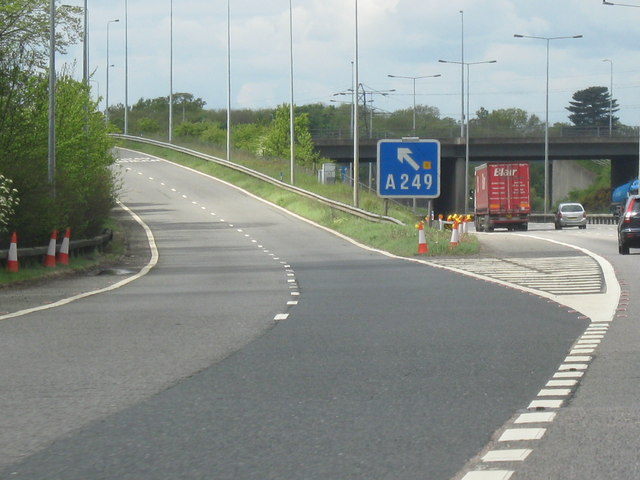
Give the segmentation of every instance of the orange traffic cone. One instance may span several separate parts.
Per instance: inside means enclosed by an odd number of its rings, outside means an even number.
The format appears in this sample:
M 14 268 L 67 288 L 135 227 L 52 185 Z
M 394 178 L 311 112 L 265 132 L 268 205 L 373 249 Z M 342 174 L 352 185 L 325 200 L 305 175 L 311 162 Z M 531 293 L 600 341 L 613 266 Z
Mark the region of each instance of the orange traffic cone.
M 17 236 L 15 232 L 13 232 L 10 240 L 10 244 L 6 266 L 7 271 L 12 272 L 18 272 L 19 266 L 18 267 L 17 246 Z
M 418 254 L 424 254 L 428 253 L 428 247 L 422 222 L 421 221 L 418 225 Z
M 450 241 L 450 246 L 453 247 L 458 245 L 459 238 L 458 231 L 458 222 L 454 222 L 453 226 L 452 227 L 452 233 Z
M 51 234 L 51 236 L 46 256 L 45 255 L 44 266 L 47 267 L 56 267 L 56 249 L 57 231 L 54 229 Z
M 68 265 L 69 254 L 70 234 L 70 228 L 67 228 L 59 251 L 57 257 L 57 261 L 59 264 Z

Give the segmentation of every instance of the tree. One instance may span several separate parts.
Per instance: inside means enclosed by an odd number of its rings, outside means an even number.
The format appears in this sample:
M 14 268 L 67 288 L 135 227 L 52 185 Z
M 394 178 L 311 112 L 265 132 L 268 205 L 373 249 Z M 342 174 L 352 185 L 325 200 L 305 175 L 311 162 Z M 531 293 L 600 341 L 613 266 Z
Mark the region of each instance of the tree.
M 28 59 L 27 64 L 39 68 L 45 68 L 48 58 L 49 32 L 49 14 L 50 4 L 49 0 L 3 0 L 0 6 L 0 59 L 5 60 L 10 57 L 15 60 L 24 61 Z M 56 48 L 59 53 L 65 53 L 67 46 L 76 42 L 80 39 L 82 30 L 81 23 L 82 7 L 62 6 L 56 9 Z
M 534 115 L 530 115 L 524 110 L 517 108 L 499 109 L 489 112 L 484 108 L 480 108 L 476 113 L 476 119 L 471 120 L 470 134 L 477 134 L 479 129 L 480 133 L 494 135 L 498 135 L 502 132 L 520 131 L 524 134 L 540 131 L 542 127 L 542 123 L 538 117 Z
M 71 227 L 78 236 L 91 236 L 99 233 L 114 204 L 115 184 L 111 167 L 113 159 L 109 152 L 113 144 L 106 134 L 104 118 L 97 110 L 96 102 L 91 101 L 88 87 L 72 79 L 67 72 L 59 73 L 56 85 L 56 156 L 55 199 L 48 178 L 48 105 L 49 97 L 47 63 L 49 52 L 49 14 L 50 2 L 46 0 L 3 0 L 0 4 L 0 152 L 0 174 L 12 179 L 12 197 L 19 196 L 21 202 L 12 204 L 13 214 L 3 228 L 20 232 L 21 243 L 26 246 L 42 244 L 53 228 Z M 56 13 L 56 40 L 59 53 L 80 38 L 80 20 L 82 9 L 77 7 L 58 6 Z
M 289 106 L 283 103 L 276 111 L 275 117 L 267 133 L 262 139 L 261 145 L 259 148 L 259 154 L 263 156 L 278 157 L 284 158 L 290 154 L 290 137 Z M 307 113 L 296 116 L 294 120 L 295 150 L 295 158 L 303 165 L 313 166 L 319 160 L 319 155 L 315 150 L 309 130 L 309 119 Z
M 594 86 L 586 89 L 575 92 L 570 102 L 570 106 L 565 108 L 570 112 L 569 119 L 575 126 L 602 126 L 609 125 L 610 99 L 612 108 L 610 112 L 614 113 L 619 110 L 617 100 L 611 99 L 611 95 L 607 87 L 598 86 Z M 616 117 L 612 117 L 612 125 L 617 125 L 619 119 Z

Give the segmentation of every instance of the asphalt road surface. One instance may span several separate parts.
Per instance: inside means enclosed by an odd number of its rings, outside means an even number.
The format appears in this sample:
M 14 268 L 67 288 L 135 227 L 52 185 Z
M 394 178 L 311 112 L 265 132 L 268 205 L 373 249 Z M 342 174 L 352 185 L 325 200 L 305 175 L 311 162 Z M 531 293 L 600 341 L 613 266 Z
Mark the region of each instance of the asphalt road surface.
M 1 426 L 0 478 L 39 480 L 160 479 L 451 479 L 548 383 L 589 323 L 577 311 L 494 283 L 368 251 L 212 179 L 144 155 L 123 151 L 122 173 L 124 184 L 121 200 L 145 222 L 154 234 L 160 260 L 148 274 L 126 286 L 52 309 L 0 321 Z M 85 278 L 86 285 L 113 283 L 115 279 Z M 16 307 L 31 300 L 13 298 Z

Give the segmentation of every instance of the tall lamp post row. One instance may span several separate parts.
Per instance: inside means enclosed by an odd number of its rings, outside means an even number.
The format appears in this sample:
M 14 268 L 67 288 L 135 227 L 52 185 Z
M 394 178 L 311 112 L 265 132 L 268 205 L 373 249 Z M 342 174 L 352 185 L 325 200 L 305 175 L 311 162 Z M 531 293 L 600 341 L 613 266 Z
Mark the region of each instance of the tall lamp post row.
M 439 77 L 442 75 L 440 74 L 421 76 L 409 76 L 393 75 L 389 74 L 388 77 L 393 78 L 399 78 L 408 79 L 412 80 L 413 84 L 413 117 L 412 130 L 415 135 L 416 129 L 416 80 L 419 79 Z
M 109 47 L 109 40 L 110 24 L 113 23 L 119 22 L 119 19 L 116 19 L 107 21 L 107 33 L 106 56 L 106 83 L 105 106 L 105 117 L 108 122 L 109 116 L 109 72 L 112 65 L 110 64 Z
M 440 63 L 461 64 L 463 68 L 466 67 L 467 74 L 466 77 L 466 115 L 462 116 L 466 118 L 465 125 L 465 174 L 464 213 L 468 214 L 468 203 L 469 181 L 469 133 L 470 127 L 469 123 L 470 115 L 469 95 L 470 87 L 470 66 L 473 65 L 494 63 L 498 60 L 493 60 L 470 62 L 461 62 L 455 61 L 439 60 Z
M 635 8 L 640 8 L 640 5 L 628 4 L 622 3 L 612 2 L 605 0 L 603 0 L 603 5 L 616 6 L 630 7 Z M 639 144 L 638 157 L 638 178 L 640 181 L 640 125 L 638 128 L 639 137 L 639 141 L 638 146 Z M 611 121 L 611 103 L 610 105 L 610 123 Z M 611 70 L 613 67 L 611 63 Z M 611 77 L 614 75 L 611 73 Z M 612 92 L 609 93 L 612 95 Z
M 546 83 L 545 106 L 545 127 L 544 150 L 544 213 L 548 213 L 549 203 L 549 51 L 550 41 L 554 40 L 571 39 L 575 39 L 582 38 L 582 35 L 551 37 L 530 36 L 517 34 L 513 34 L 515 38 L 525 38 L 543 40 L 546 42 Z
M 610 63 L 610 77 L 609 100 L 609 136 L 612 136 L 612 119 L 613 97 L 613 61 L 610 59 L 604 59 L 601 61 Z

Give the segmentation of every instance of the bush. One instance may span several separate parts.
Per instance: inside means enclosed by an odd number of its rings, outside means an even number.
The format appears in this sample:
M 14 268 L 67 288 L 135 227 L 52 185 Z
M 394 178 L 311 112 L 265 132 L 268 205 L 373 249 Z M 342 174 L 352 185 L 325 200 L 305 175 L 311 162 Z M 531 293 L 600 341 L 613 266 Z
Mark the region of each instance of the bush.
M 17 101 L 4 103 L 4 113 L 9 117 L 8 128 L 0 128 L 0 147 L 4 153 L 0 160 L 0 172 L 12 178 L 21 200 L 7 226 L 7 230 L 20 232 L 21 246 L 42 245 L 46 242 L 52 229 L 71 228 L 74 236 L 81 237 L 99 234 L 115 203 L 116 184 L 111 167 L 114 160 L 109 151 L 113 145 L 107 134 L 104 118 L 97 110 L 97 105 L 89 100 L 89 91 L 83 84 L 74 80 L 68 75 L 63 74 L 58 78 L 56 92 L 56 159 L 54 183 L 50 184 L 48 177 L 48 82 L 44 76 L 33 77 L 25 84 L 26 88 L 14 97 Z

